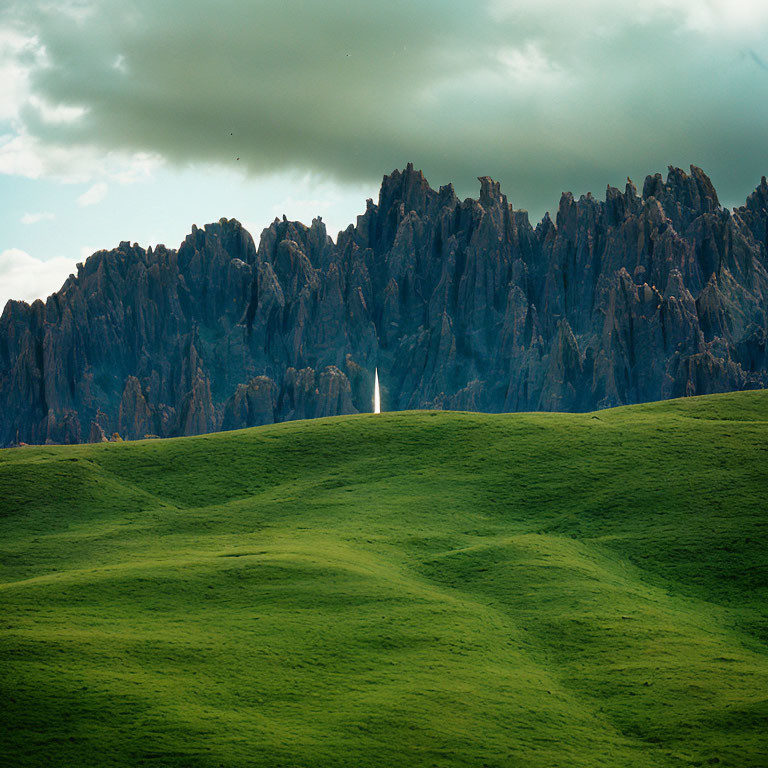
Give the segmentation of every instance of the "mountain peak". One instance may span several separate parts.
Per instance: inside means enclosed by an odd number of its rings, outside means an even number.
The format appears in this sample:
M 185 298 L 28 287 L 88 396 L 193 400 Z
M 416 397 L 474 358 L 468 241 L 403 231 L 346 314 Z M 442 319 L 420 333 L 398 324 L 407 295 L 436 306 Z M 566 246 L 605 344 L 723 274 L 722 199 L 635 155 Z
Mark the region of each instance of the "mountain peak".
M 8 302 L 0 319 L 0 386 L 6 406 L 0 414 L 0 442 L 75 442 L 117 433 L 126 438 L 188 434 L 199 431 L 370 409 L 372 370 L 378 366 L 390 409 L 436 407 L 490 410 L 586 409 L 729 389 L 768 386 L 768 350 L 760 340 L 768 333 L 768 186 L 764 180 L 733 217 L 711 216 L 720 206 L 709 177 L 698 167 L 647 176 L 641 198 L 629 179 L 624 192 L 608 185 L 604 199 L 567 192 L 560 197 L 555 224 L 548 212 L 534 230 L 525 214 L 511 210 L 497 180 L 479 175 L 480 198 L 460 201 L 450 183 L 435 190 L 411 163 L 383 178 L 378 205 L 369 199 L 363 214 L 332 243 L 320 216 L 310 226 L 281 217 L 262 230 L 258 248 L 238 220 L 224 218 L 191 231 L 178 250 L 142 248 L 125 240 L 114 250 L 97 252 L 45 303 Z

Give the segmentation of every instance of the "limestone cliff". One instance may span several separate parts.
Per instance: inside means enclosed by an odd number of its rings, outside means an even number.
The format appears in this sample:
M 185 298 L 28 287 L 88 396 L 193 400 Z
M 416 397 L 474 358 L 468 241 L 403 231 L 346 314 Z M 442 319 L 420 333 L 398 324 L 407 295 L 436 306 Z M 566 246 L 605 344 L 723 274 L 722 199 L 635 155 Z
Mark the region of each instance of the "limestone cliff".
M 708 177 L 697 167 L 647 177 L 640 196 L 630 181 L 624 191 L 609 187 L 604 200 L 563 194 L 554 221 L 547 215 L 534 229 L 524 211 L 513 209 L 495 181 L 481 176 L 479 199 L 459 200 L 450 184 L 435 191 L 411 165 L 384 178 L 377 203 L 369 200 L 365 212 L 333 242 L 319 217 L 310 225 L 276 219 L 262 234 L 258 247 L 237 220 L 223 220 L 192 231 L 178 249 L 144 249 L 124 241 L 114 250 L 94 253 L 47 302 L 8 302 L 0 321 L 0 443 L 64 443 L 121 437 L 169 436 L 371 410 L 372 368 L 379 366 L 384 409 L 449 408 L 506 411 L 546 409 L 585 410 L 670 397 L 768 385 L 768 185 L 765 178 L 740 209 L 724 210 Z

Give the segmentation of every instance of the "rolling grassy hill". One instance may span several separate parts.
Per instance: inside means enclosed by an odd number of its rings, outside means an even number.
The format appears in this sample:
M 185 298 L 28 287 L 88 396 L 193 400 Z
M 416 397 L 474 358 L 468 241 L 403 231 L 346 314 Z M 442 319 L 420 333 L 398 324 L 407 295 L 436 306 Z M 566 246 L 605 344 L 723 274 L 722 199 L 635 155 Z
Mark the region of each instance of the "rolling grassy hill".
M 768 392 L 748 392 L 645 405 L 581 415 L 422 412 L 333 418 L 173 440 L 66 447 L 31 447 L 0 452 L 0 701 L 2 766 L 308 767 L 562 767 L 719 765 L 746 768 L 768 765 Z

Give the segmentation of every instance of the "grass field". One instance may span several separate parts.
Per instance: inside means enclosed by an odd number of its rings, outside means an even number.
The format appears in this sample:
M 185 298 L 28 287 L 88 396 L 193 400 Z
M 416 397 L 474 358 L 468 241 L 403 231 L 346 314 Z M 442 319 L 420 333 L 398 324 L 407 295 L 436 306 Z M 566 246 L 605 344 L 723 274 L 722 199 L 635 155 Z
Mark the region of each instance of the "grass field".
M 5 766 L 340 767 L 575 768 L 714 765 L 741 768 L 768 766 L 768 391 L 711 396 L 576 415 L 423 412 L 343 417 L 173 440 L 0 450 L 0 765 Z

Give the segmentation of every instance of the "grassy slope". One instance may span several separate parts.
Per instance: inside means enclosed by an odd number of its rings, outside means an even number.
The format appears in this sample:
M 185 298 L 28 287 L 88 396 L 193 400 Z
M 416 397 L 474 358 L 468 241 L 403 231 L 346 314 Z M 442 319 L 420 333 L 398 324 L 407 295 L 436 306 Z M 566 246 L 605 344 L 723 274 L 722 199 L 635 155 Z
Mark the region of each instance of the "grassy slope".
M 573 767 L 722 765 L 737 768 L 764 765 L 768 744 L 768 392 L 753 392 L 624 408 L 587 415 L 525 414 L 494 416 L 435 412 L 345 417 L 182 439 L 93 446 L 27 448 L 0 452 L 0 693 L 3 709 L 0 743 L 3 765 L 38 766 L 478 766 Z

